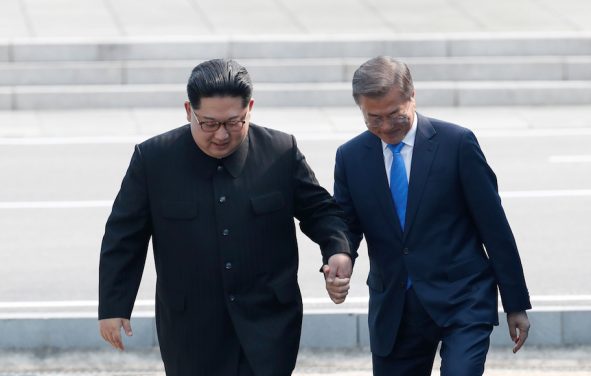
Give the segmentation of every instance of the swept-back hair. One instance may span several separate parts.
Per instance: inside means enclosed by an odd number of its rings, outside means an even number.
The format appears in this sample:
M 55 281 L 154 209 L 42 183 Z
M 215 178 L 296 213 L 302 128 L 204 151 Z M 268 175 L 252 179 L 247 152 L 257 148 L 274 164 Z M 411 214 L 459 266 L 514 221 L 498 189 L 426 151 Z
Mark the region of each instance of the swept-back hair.
M 359 97 L 364 96 L 374 98 L 378 98 L 383 96 L 390 91 L 391 88 L 397 88 L 400 92 L 404 99 L 411 99 L 414 91 L 414 87 L 412 77 L 409 68 L 405 63 L 388 56 L 379 56 L 369 60 L 361 65 L 355 72 L 352 80 L 353 96 L 355 101 L 359 106 Z
M 196 109 L 200 107 L 201 98 L 229 96 L 234 97 L 240 97 L 245 108 L 248 104 L 252 96 L 252 83 L 248 71 L 236 61 L 228 59 L 213 59 L 202 63 L 198 65 L 193 69 L 187 85 L 187 94 L 192 107 Z

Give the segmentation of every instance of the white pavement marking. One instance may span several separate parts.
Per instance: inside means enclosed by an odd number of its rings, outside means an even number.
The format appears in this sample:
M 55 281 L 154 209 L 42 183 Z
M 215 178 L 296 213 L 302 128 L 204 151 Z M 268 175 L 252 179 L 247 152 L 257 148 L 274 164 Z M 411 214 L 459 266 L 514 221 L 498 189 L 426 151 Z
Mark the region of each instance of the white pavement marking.
M 151 137 L 154 135 L 136 135 L 132 136 L 107 136 L 85 137 L 28 137 L 16 138 L 0 137 L 0 146 L 8 146 L 12 145 L 23 146 L 50 145 L 73 145 L 106 144 L 135 144 Z
M 110 208 L 113 204 L 113 200 L 95 200 L 93 201 L 10 201 L 0 202 L 0 209 L 53 209 L 86 208 Z M 591 196 L 591 189 L 579 189 L 577 190 L 538 190 L 516 191 L 510 191 L 500 192 L 501 198 L 548 198 L 575 197 L 587 197 Z
M 548 159 L 550 163 L 580 163 L 591 162 L 591 155 L 569 155 L 565 156 L 550 156 L 549 159 Z
M 35 201 L 13 202 L 0 202 L 0 209 L 39 209 L 74 208 L 96 208 L 111 207 L 114 201 L 110 200 L 96 200 L 94 201 Z
M 500 196 L 503 198 L 547 198 L 570 197 L 586 197 L 591 196 L 591 189 L 580 189 L 576 190 L 542 190 L 520 191 L 512 191 L 500 192 Z
M 146 134 L 142 135 L 116 136 L 44 137 L 0 137 L 0 146 L 8 146 L 12 145 L 21 146 L 48 145 L 74 145 L 105 144 L 134 144 L 155 136 L 152 134 Z M 502 138 L 529 137 L 547 137 L 570 136 L 591 136 L 591 129 L 587 128 L 574 128 L 570 129 L 516 129 L 498 130 L 486 129 L 474 130 L 479 138 L 495 137 Z M 302 140 L 313 141 L 317 140 L 322 141 L 326 140 L 343 141 L 348 140 L 358 135 L 361 131 L 347 132 L 328 131 L 320 132 L 298 132 L 298 125 L 279 127 L 275 129 L 295 134 L 298 140 Z
M 99 306 L 97 300 L 74 300 L 70 301 L 28 301 L 6 302 L 0 302 L 0 309 L 46 308 L 72 308 L 95 307 Z M 532 302 L 550 302 L 554 303 L 569 302 L 587 302 L 591 303 L 591 295 L 534 295 L 530 297 Z M 313 304 L 317 304 L 332 303 L 328 297 L 320 297 L 318 298 L 304 298 L 303 303 L 308 305 Z M 348 297 L 346 302 L 351 303 L 366 303 L 370 300 L 368 296 L 360 296 L 358 297 Z M 137 300 L 134 305 L 136 307 L 151 307 L 155 305 L 155 300 Z

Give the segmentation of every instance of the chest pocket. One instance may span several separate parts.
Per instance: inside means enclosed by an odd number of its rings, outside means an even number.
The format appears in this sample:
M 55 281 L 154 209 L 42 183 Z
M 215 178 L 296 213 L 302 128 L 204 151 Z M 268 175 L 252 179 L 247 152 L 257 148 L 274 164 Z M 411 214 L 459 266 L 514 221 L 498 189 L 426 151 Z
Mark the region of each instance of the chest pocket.
M 192 219 L 196 217 L 198 213 L 197 202 L 195 201 L 162 201 L 160 209 L 162 216 L 169 219 L 186 220 Z
M 251 198 L 251 203 L 254 213 L 258 215 L 261 215 L 274 212 L 282 209 L 285 205 L 285 200 L 283 194 L 278 191 L 277 191 Z

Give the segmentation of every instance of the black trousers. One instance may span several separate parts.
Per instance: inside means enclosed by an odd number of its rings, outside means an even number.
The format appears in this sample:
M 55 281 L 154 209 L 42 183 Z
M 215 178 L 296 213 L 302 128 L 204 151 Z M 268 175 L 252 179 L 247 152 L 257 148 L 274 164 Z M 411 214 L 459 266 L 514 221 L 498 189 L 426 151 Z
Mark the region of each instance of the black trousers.
M 406 293 L 403 316 L 395 343 L 391 353 L 385 357 L 373 355 L 373 376 L 431 376 L 435 355 L 440 341 L 442 343 L 440 353 L 442 359 L 441 364 L 441 376 L 481 376 L 484 371 L 484 366 L 490 342 L 489 338 L 492 331 L 492 324 L 478 324 L 458 325 L 447 327 L 440 327 L 432 320 L 419 301 L 412 287 Z

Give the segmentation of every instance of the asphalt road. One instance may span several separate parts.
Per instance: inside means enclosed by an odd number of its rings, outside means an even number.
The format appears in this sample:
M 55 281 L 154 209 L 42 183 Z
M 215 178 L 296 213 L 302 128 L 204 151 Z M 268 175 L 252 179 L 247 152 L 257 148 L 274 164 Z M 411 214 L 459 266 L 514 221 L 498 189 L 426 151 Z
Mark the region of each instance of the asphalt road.
M 13 145 L 0 142 L 0 311 L 7 308 L 5 302 L 95 300 L 97 296 L 97 274 L 100 244 L 105 222 L 110 210 L 107 204 L 116 194 L 133 149 L 133 141 L 113 139 L 96 142 Z M 488 159 L 497 175 L 504 205 L 518 243 L 530 291 L 533 296 L 562 295 L 590 295 L 591 236 L 588 217 L 591 207 L 591 132 L 586 126 L 564 133 L 557 127 L 548 131 L 526 130 L 485 130 L 476 133 Z M 309 130 L 299 138 L 299 144 L 322 185 L 332 191 L 332 173 L 335 149 L 344 141 L 344 136 L 328 132 L 317 138 Z M 320 256 L 317 246 L 300 235 L 300 280 L 304 299 L 325 298 L 322 276 L 318 271 Z M 368 294 L 365 283 L 368 267 L 367 254 L 363 246 L 355 270 L 350 297 L 362 299 Z M 153 299 L 155 276 L 152 260 L 149 256 L 138 299 Z
M 134 350 L 121 353 L 111 350 L 89 351 L 48 351 L 40 350 L 34 353 L 29 351 L 8 351 L 0 352 L 0 376 L 164 376 L 163 367 L 158 349 L 150 350 Z M 517 354 L 513 354 L 509 349 L 491 348 L 488 354 L 485 375 L 490 376 L 587 376 L 591 375 L 590 347 L 559 348 L 526 346 Z M 304 349 L 299 353 L 294 376 L 329 376 L 334 375 L 357 376 L 371 376 L 371 356 L 367 347 L 362 349 L 334 350 Z M 432 376 L 439 375 L 440 359 L 437 355 Z

